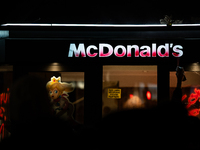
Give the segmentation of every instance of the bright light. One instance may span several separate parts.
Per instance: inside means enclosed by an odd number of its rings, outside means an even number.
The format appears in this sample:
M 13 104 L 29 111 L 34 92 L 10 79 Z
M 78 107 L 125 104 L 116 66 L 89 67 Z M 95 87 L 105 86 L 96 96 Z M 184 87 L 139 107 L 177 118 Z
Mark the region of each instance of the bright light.
M 150 91 L 147 91 L 146 95 L 147 99 L 147 100 L 151 100 L 151 95 Z
M 0 38 L 4 38 L 9 37 L 9 31 L 3 30 L 1 30 L 0 33 Z
M 139 96 L 131 94 L 129 96 L 133 95 L 132 96 L 134 97 L 130 97 L 123 105 L 123 108 L 126 109 L 141 108 L 142 108 L 143 104 L 142 100 L 139 98 Z
M 121 25 L 117 24 L 52 24 L 52 26 L 66 26 L 81 27 L 160 27 L 165 26 L 167 25 L 159 24 L 140 25 L 124 24 L 119 24 Z
M 61 64 L 57 62 L 53 62 L 55 63 L 51 63 L 51 65 L 57 66 Z
M 200 26 L 200 24 L 172 24 L 172 26 Z
M 129 96 L 130 98 L 134 98 L 132 97 L 135 95 L 131 94 Z
M 167 25 L 163 24 L 149 24 L 141 25 L 125 24 L 33 24 L 29 23 L 31 24 L 15 23 L 6 23 L 8 24 L 3 24 L 0 26 L 53 26 L 57 27 L 55 26 L 61 27 L 59 26 L 68 27 L 163 27 Z
M 77 83 L 77 87 L 81 89 L 84 89 L 84 82 L 80 81 L 78 82 Z
M 6 23 L 8 24 L 3 24 L 0 26 L 52 26 L 52 24 L 30 24 L 16 23 Z
M 62 27 L 60 26 L 65 27 L 167 27 L 167 25 L 165 24 L 42 24 L 26 23 L 8 23 L 0 25 L 3 26 L 47 26 Z M 200 24 L 172 24 L 172 26 L 176 26 L 179 27 L 184 26 L 189 27 L 196 26 L 200 26 Z

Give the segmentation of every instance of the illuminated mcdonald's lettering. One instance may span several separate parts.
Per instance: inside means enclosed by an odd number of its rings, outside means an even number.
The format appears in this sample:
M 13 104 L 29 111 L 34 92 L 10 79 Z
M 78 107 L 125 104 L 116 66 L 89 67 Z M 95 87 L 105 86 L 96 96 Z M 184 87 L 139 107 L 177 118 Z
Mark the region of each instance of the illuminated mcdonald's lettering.
M 171 55 L 174 57 L 181 57 L 183 54 L 183 46 L 179 45 L 175 45 L 172 43 L 166 43 L 163 45 L 158 45 L 157 43 L 153 43 L 150 45 L 145 45 L 141 46 L 133 44 L 129 45 L 118 45 L 114 47 L 110 44 L 104 43 L 99 43 L 98 46 L 92 45 L 90 45 L 86 47 L 84 43 L 79 43 L 78 46 L 74 43 L 70 43 L 68 55 L 68 57 L 109 57 L 112 55 L 114 55 L 116 57 L 169 57 L 170 55 L 170 51 L 172 51 Z

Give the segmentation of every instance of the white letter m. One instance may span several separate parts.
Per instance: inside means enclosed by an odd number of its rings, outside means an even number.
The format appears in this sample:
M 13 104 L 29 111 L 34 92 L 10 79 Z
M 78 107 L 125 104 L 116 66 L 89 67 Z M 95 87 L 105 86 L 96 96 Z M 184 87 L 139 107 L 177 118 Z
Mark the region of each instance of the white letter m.
M 86 57 L 84 44 L 82 43 L 79 44 L 78 49 L 77 49 L 75 44 L 73 43 L 71 43 L 70 46 L 69 50 L 68 57 L 73 57 L 73 51 L 75 55 L 75 57 L 79 57 L 81 51 L 81 56 L 84 57 Z

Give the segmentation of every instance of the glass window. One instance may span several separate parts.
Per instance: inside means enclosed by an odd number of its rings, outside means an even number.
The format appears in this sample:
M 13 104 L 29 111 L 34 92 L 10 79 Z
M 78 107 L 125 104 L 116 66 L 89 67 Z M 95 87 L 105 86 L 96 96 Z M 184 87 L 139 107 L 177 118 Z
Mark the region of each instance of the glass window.
M 71 83 L 73 84 L 75 88 L 73 92 L 69 93 L 69 100 L 73 103 L 74 107 L 74 112 L 73 116 L 75 120 L 82 124 L 84 123 L 84 72 L 61 72 L 62 81 L 64 82 Z
M 59 117 L 60 119 L 67 120 L 71 115 L 73 119 L 78 123 L 83 124 L 84 122 L 84 72 L 30 72 L 29 74 L 38 76 L 43 79 L 44 79 L 46 83 L 52 82 L 51 83 L 55 82 L 59 82 L 63 84 L 63 85 L 67 87 L 61 92 L 60 92 L 58 87 L 53 87 L 53 86 L 48 88 L 49 95 L 53 104 L 53 107 L 55 115 Z M 58 99 L 63 97 L 62 101 L 63 100 L 67 101 L 69 108 L 67 108 L 67 112 L 65 112 L 65 105 L 61 105 L 61 98 L 59 101 Z M 59 95 L 57 94 L 56 96 L 56 93 L 60 93 Z M 54 90 L 57 89 L 57 92 Z
M 199 118 L 200 120 L 200 113 L 199 115 L 200 107 L 200 75 L 200 71 L 186 71 L 184 72 L 187 80 L 182 82 L 182 101 L 185 105 L 188 111 L 188 115 L 190 116 L 194 116 Z M 173 71 L 171 72 L 170 73 L 170 96 L 171 98 L 174 90 L 175 90 L 177 82 L 176 73 L 177 72 Z
M 119 66 L 114 65 L 110 66 L 103 66 L 103 81 L 102 104 L 103 102 L 102 109 L 102 115 L 103 117 L 108 114 L 115 111 L 120 111 L 125 109 L 144 108 L 148 108 L 153 107 L 157 105 L 157 66 Z

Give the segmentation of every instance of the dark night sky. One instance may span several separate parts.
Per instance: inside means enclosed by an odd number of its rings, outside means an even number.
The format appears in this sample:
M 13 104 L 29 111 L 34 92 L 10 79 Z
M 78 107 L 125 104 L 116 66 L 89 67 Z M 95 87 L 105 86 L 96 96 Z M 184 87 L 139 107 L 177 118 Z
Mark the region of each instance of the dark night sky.
M 47 0 L 36 0 L 32 1 L 22 0 L 16 1 L 9 1 L 1 2 L 0 17 L 0 23 L 64 23 L 95 23 L 124 24 L 142 24 L 161 23 L 158 21 L 166 15 L 172 15 L 174 19 L 184 19 L 184 23 L 198 23 L 198 17 L 200 17 L 199 13 L 198 4 L 190 0 L 190 4 L 188 1 L 175 1 L 170 0 L 166 1 L 156 0 L 142 0 L 136 1 L 132 0 L 118 1 L 104 1 L 106 0 L 98 1 L 80 1 L 72 0 L 74 1 L 58 0 L 51 1 Z

